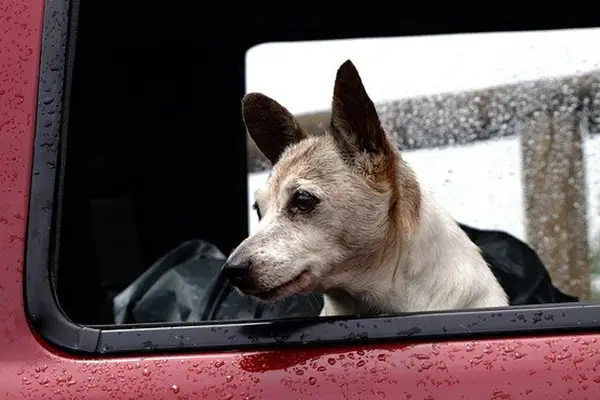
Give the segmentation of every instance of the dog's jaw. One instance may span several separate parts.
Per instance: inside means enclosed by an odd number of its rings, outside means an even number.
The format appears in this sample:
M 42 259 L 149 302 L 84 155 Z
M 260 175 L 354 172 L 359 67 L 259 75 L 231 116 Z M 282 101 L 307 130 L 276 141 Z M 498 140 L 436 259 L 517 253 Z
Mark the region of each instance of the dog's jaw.
M 308 270 L 305 270 L 290 280 L 278 286 L 267 291 L 251 293 L 249 294 L 257 298 L 262 301 L 274 302 L 296 294 L 313 292 L 317 286 L 317 279 L 315 275 Z

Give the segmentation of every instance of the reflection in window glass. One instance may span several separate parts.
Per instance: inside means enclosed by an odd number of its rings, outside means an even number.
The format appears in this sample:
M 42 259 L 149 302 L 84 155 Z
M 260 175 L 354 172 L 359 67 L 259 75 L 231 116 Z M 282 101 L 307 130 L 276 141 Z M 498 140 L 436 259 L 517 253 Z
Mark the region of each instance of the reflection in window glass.
M 259 91 L 275 99 L 294 113 L 308 130 L 321 132 L 326 122 L 337 66 L 350 58 L 358 69 L 369 94 L 376 104 L 383 124 L 417 174 L 422 184 L 432 189 L 438 199 L 458 221 L 478 228 L 503 230 L 526 242 L 537 251 L 550 272 L 555 284 L 564 291 L 585 298 L 600 298 L 600 134 L 600 61 L 600 29 L 453 35 L 421 37 L 263 44 L 247 51 L 247 92 Z M 266 181 L 269 166 L 249 141 L 249 204 L 253 203 L 253 191 Z M 257 230 L 257 217 L 249 208 L 250 232 Z

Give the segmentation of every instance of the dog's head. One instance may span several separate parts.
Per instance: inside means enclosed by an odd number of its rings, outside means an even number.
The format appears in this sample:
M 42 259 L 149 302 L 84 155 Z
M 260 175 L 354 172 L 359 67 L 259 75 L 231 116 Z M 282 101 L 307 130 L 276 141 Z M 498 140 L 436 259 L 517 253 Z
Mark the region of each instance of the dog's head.
M 397 246 L 398 232 L 408 234 L 416 225 L 420 200 L 419 187 L 411 171 L 403 162 L 382 128 L 373 103 L 366 92 L 356 69 L 348 60 L 337 70 L 329 127 L 323 136 L 308 136 L 289 111 L 273 99 L 258 93 L 247 94 L 243 100 L 243 118 L 248 132 L 261 151 L 274 165 L 265 187 L 255 193 L 254 207 L 260 220 L 258 231 L 243 241 L 231 254 L 223 270 L 233 285 L 243 292 L 265 300 L 276 300 L 298 293 L 340 289 L 350 291 L 361 288 L 363 274 L 385 261 L 389 249 Z

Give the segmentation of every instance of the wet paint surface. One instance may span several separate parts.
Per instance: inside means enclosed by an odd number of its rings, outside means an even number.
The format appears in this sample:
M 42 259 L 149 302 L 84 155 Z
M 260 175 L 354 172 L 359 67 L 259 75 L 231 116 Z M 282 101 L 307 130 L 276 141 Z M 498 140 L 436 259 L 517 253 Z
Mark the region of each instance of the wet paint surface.
M 22 294 L 23 261 L 29 178 L 37 85 L 37 75 L 41 35 L 42 9 L 43 1 L 22 1 L 0 0 L 0 339 L 0 366 L 4 365 L 5 356 L 11 357 L 19 342 L 24 322 Z
M 77 398 L 226 399 L 296 398 L 347 399 L 490 399 L 547 398 L 596 399 L 600 391 L 600 350 L 597 336 L 572 337 L 422 344 L 336 349 L 290 350 L 270 352 L 108 360 L 70 360 L 53 355 L 39 348 L 30 337 L 23 341 L 28 343 L 27 361 L 13 359 L 3 365 L 3 377 L 13 377 L 1 388 L 9 398 Z
M 48 347 L 31 332 L 24 314 L 23 293 L 23 259 L 34 123 L 43 2 L 30 0 L 0 0 L 0 397 L 11 399 L 63 398 L 92 399 L 126 399 L 133 398 L 156 399 L 288 399 L 305 398 L 328 399 L 462 399 L 568 398 L 573 399 L 600 399 L 600 335 L 593 335 L 436 343 L 386 345 L 346 348 L 310 349 L 195 355 L 176 355 L 152 358 L 89 359 L 73 358 Z

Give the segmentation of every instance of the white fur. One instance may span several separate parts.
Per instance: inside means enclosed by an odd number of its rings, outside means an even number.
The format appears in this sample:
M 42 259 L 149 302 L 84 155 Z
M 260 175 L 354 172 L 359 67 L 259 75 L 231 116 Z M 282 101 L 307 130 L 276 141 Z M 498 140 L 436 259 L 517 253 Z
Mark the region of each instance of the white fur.
M 428 311 L 468 308 L 499 307 L 508 305 L 507 296 L 481 255 L 479 248 L 475 245 L 447 212 L 437 204 L 431 192 L 422 189 L 421 215 L 418 228 L 405 250 L 398 253 L 385 264 L 368 270 L 365 276 L 348 277 L 362 282 L 354 296 L 333 296 L 325 294 L 324 298 L 325 304 L 320 316 L 359 314 L 372 309 L 384 313 Z

